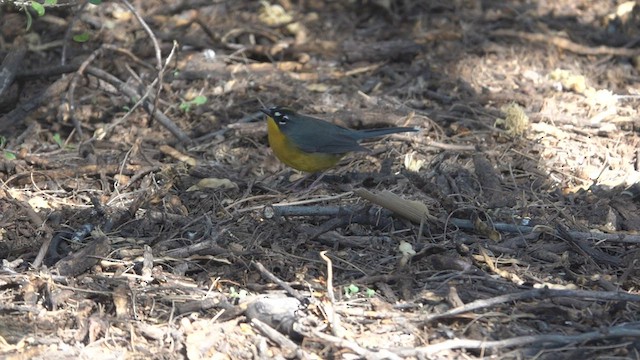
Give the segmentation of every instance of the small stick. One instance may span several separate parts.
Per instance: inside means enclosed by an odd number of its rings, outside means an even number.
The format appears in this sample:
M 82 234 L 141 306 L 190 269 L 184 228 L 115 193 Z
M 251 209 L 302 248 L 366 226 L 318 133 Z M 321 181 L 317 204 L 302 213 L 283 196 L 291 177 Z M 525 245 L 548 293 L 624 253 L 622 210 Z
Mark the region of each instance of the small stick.
M 256 318 L 251 320 L 251 324 L 257 328 L 261 333 L 280 346 L 281 349 L 285 358 L 293 358 L 294 356 L 300 358 L 309 358 L 297 344 L 293 341 L 272 327 Z
M 627 301 L 640 302 L 640 295 L 636 295 L 622 292 L 604 292 L 581 290 L 559 290 L 544 288 L 540 289 L 534 289 L 517 293 L 503 295 L 488 299 L 477 300 L 462 306 L 454 308 L 439 314 L 427 315 L 421 320 L 426 323 L 431 322 L 438 319 L 450 317 L 500 304 L 522 300 L 540 298 L 547 300 L 551 298 L 562 297 L 572 297 L 611 301 Z
M 260 272 L 265 278 L 275 283 L 296 299 L 302 304 L 309 304 L 309 299 L 304 296 L 294 289 L 288 284 L 274 275 L 274 274 L 269 271 L 259 262 L 253 262 L 253 264 Z
M 337 315 L 335 311 L 335 296 L 333 286 L 333 271 L 332 262 L 330 258 L 326 255 L 327 251 L 320 252 L 320 256 L 327 264 L 327 296 L 329 300 L 329 304 L 325 304 L 325 312 L 327 315 L 327 319 L 331 327 L 332 334 L 335 336 L 343 337 L 345 332 L 340 323 L 340 319 Z

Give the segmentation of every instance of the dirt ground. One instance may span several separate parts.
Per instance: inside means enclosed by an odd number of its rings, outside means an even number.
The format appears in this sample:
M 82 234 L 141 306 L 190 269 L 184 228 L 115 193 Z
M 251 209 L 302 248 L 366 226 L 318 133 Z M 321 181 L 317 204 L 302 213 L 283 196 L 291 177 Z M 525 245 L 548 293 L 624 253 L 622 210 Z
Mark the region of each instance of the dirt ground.
M 8 359 L 239 359 L 262 358 L 341 359 L 593 359 L 640 359 L 640 136 L 640 4 L 633 1 L 429 1 L 407 0 L 282 1 L 204 0 L 127 2 L 123 0 L 91 5 L 60 4 L 29 20 L 24 11 L 0 3 L 0 151 L 0 357 Z M 279 105 L 357 129 L 391 126 L 417 126 L 421 130 L 362 142 L 371 151 L 352 153 L 323 175 L 304 176 L 281 163 L 270 151 L 262 108 Z

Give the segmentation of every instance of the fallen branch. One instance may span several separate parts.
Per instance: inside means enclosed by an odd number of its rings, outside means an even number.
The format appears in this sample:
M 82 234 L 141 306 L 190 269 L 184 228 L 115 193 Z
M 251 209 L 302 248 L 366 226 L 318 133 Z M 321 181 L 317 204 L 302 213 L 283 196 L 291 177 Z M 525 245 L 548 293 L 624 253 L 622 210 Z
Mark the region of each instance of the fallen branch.
M 570 51 L 577 54 L 584 55 L 608 55 L 630 57 L 640 55 L 640 51 L 636 48 L 622 48 L 603 46 L 591 47 L 578 44 L 566 38 L 539 33 L 530 33 L 504 29 L 500 29 L 492 32 L 488 35 L 499 37 L 514 37 L 533 42 L 538 42 L 553 45 L 564 50 Z
M 477 300 L 459 307 L 454 308 L 442 313 L 428 315 L 422 318 L 422 323 L 428 323 L 439 319 L 446 318 L 490 307 L 501 304 L 513 302 L 521 300 L 542 299 L 546 300 L 559 297 L 570 297 L 584 299 L 589 299 L 607 301 L 625 301 L 640 302 L 640 295 L 612 291 L 606 292 L 579 290 L 559 290 L 544 288 L 542 289 L 534 289 L 517 293 L 503 295 L 488 299 Z

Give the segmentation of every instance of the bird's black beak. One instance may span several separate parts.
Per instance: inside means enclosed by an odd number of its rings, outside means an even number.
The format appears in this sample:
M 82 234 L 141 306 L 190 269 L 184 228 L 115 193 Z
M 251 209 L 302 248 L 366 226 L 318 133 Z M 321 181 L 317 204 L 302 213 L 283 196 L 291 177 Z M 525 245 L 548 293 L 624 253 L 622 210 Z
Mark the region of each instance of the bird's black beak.
M 260 111 L 268 116 L 272 116 L 271 111 L 269 109 L 263 108 L 264 109 L 260 109 Z

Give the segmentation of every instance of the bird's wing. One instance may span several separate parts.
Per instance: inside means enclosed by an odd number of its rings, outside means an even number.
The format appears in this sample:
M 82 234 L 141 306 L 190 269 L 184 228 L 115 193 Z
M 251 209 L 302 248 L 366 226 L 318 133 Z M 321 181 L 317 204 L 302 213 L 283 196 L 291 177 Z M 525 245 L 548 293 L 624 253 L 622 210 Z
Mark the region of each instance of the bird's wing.
M 296 121 L 290 121 L 285 131 L 287 138 L 303 151 L 308 152 L 335 154 L 342 154 L 353 151 L 367 151 L 367 149 L 359 145 L 354 131 L 343 127 L 310 117 L 300 116 Z

